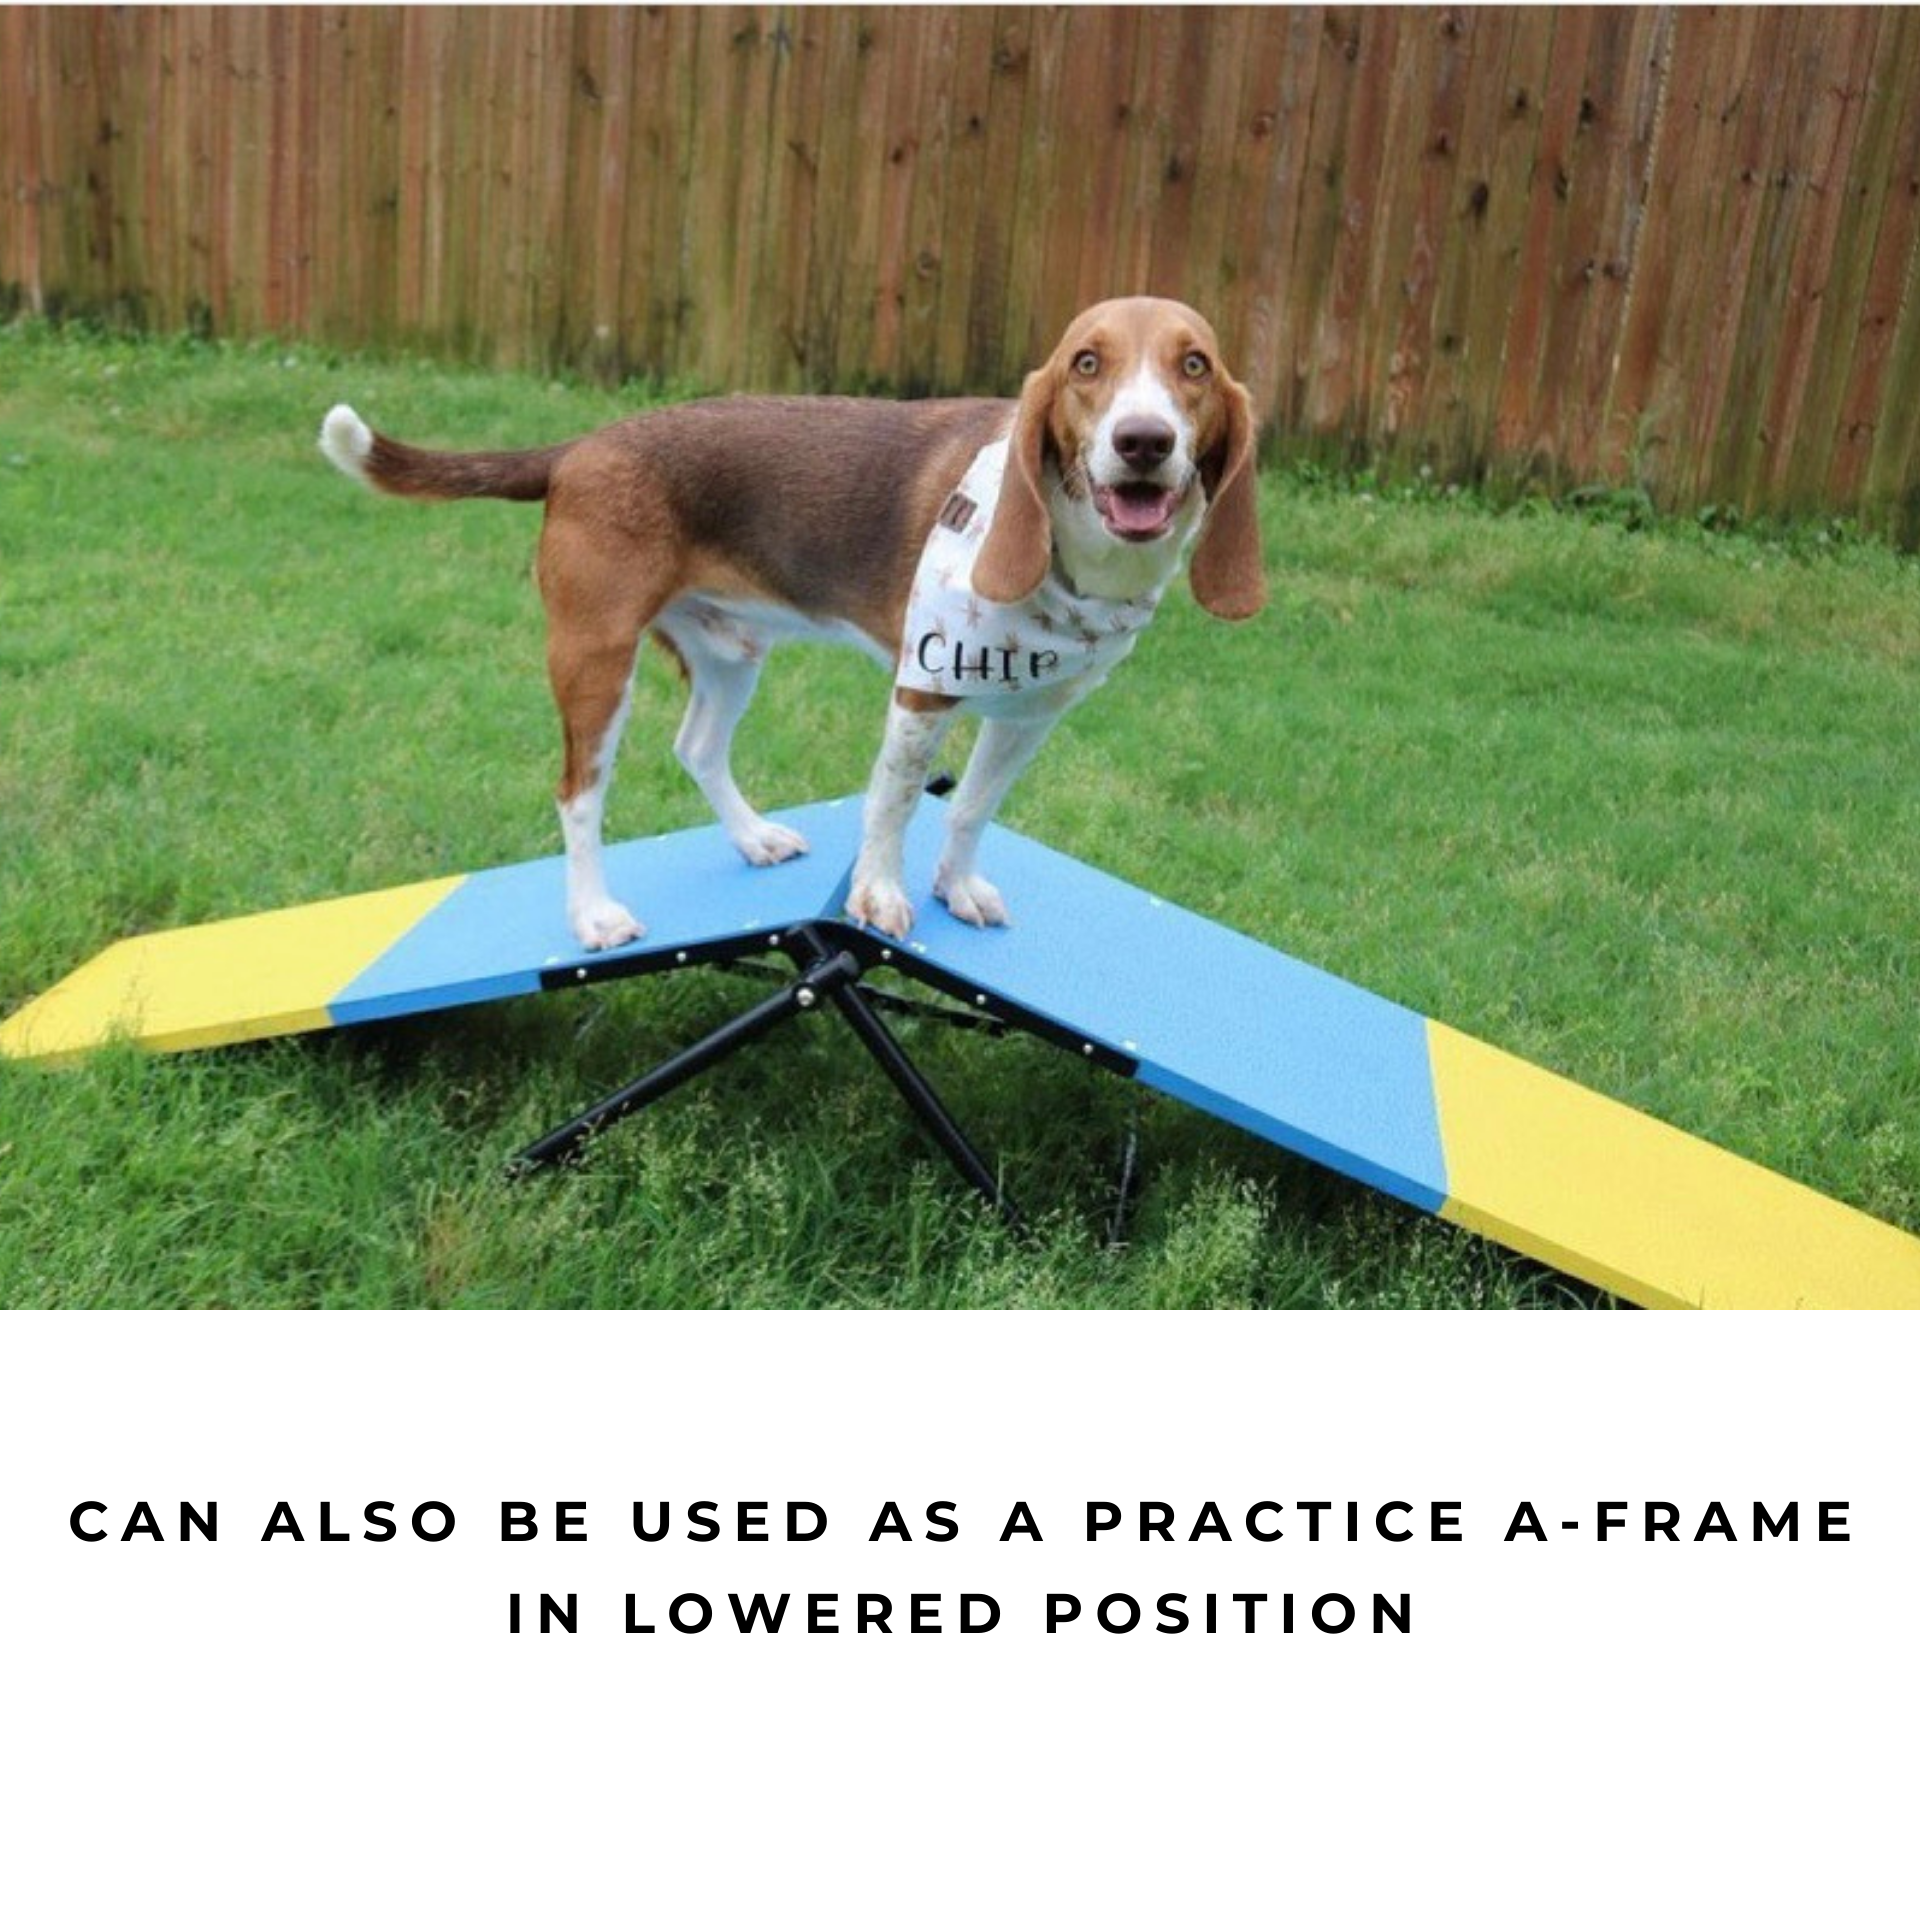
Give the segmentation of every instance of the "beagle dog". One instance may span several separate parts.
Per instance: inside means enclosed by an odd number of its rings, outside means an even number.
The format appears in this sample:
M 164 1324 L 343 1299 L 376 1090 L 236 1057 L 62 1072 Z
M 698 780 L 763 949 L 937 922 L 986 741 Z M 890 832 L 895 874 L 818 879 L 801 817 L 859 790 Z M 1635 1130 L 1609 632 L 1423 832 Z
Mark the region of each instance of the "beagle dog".
M 851 916 L 898 940 L 913 920 L 903 870 L 903 837 L 943 736 L 963 708 L 980 716 L 978 739 L 951 803 L 933 891 L 959 919 L 984 927 L 1007 922 L 1007 905 L 976 863 L 983 829 L 1052 726 L 1119 663 L 1188 556 L 1193 594 L 1216 617 L 1246 619 L 1264 604 L 1249 395 L 1224 366 L 1211 326 L 1190 308 L 1164 299 L 1127 297 L 1079 315 L 1015 401 L 733 397 L 657 409 L 548 449 L 498 453 L 425 452 L 377 433 L 346 405 L 327 414 L 320 449 L 351 478 L 400 496 L 545 500 L 536 576 L 547 614 L 548 664 L 565 740 L 558 796 L 571 930 L 585 949 L 617 948 L 645 930 L 605 886 L 601 845 L 606 797 L 644 631 L 677 660 L 691 692 L 674 750 L 746 860 L 769 865 L 806 852 L 802 837 L 751 808 L 730 772 L 730 744 L 770 647 L 802 636 L 852 643 L 886 666 L 895 682 L 847 905 Z

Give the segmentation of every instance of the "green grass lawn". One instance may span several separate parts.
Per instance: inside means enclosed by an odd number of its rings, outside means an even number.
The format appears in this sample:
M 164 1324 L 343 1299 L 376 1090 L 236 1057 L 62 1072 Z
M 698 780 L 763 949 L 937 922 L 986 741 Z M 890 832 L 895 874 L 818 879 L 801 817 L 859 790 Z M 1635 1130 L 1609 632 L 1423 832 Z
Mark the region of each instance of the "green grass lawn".
M 1009 824 L 1893 1221 L 1920 1231 L 1920 564 L 1845 538 L 1710 533 L 1271 476 L 1264 493 L 1271 608 L 1249 627 L 1217 627 L 1179 594 L 1116 681 L 1058 734 L 1005 810 Z M 1587 1305 L 1587 1291 L 1031 1041 L 916 1028 L 915 1052 L 1005 1170 L 1036 1228 L 1015 1243 L 948 1176 L 838 1023 L 801 1023 L 602 1141 L 578 1172 L 516 1185 L 498 1177 L 512 1149 L 764 990 L 714 976 L 648 982 L 188 1057 L 116 1053 L 67 1071 L 0 1067 L 0 1298 L 13 1305 L 1062 1306 Z M 565 437 L 643 402 L 577 385 L 288 349 L 129 342 L 23 326 L 0 330 L 0 1016 L 119 936 L 551 853 L 556 746 L 530 571 L 536 509 L 378 501 L 340 481 L 312 449 L 325 406 L 344 398 L 389 430 L 436 444 L 520 444 Z M 849 655 L 797 648 L 778 657 L 740 739 L 741 783 L 768 808 L 861 788 L 884 715 L 884 679 Z M 697 823 L 704 808 L 669 756 L 677 685 L 649 658 L 612 807 L 616 837 Z M 1138 1137 L 1140 1190 L 1122 1245 L 1109 1216 L 1129 1131 Z

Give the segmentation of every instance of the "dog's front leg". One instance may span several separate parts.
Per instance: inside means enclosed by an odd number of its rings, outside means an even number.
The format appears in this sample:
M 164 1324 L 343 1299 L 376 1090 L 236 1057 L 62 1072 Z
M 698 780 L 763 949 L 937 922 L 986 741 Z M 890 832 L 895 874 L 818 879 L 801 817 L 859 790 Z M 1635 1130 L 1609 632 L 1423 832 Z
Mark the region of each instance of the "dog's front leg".
M 980 927 L 1008 924 L 1009 917 L 1000 892 L 976 868 L 980 838 L 1013 784 L 1037 752 L 1059 718 L 1058 708 L 1040 711 L 1030 718 L 984 720 L 961 782 L 949 802 L 945 845 L 934 879 L 934 892 L 957 918 Z
M 886 730 L 865 800 L 862 846 L 852 876 L 847 909 L 854 918 L 895 940 L 903 939 L 910 930 L 913 918 L 904 880 L 904 837 L 940 744 L 952 724 L 956 702 L 941 696 L 896 690 L 890 705 Z

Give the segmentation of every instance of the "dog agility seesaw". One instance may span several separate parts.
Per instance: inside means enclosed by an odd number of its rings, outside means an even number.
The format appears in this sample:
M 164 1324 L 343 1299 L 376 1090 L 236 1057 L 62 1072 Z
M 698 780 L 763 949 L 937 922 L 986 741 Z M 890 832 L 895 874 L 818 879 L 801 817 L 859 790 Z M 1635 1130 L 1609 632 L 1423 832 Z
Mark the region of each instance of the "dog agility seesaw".
M 798 969 L 781 991 L 525 1150 L 523 1166 L 564 1158 L 597 1128 L 661 1095 L 795 1014 L 831 1007 L 846 1019 L 968 1182 L 1010 1213 L 991 1172 L 887 1028 L 866 976 L 889 968 L 947 997 L 976 1017 L 1026 1031 L 1569 1274 L 1648 1307 L 1920 1307 L 1920 1239 L 1006 829 L 991 829 L 994 872 L 1019 890 L 1019 925 L 987 932 L 963 925 L 923 898 L 912 939 L 891 944 L 845 920 L 842 907 L 860 834 L 860 800 L 850 797 L 779 815 L 811 841 L 812 857 L 762 869 L 746 867 L 715 825 L 610 847 L 609 878 L 652 909 L 644 941 L 600 955 L 576 947 L 559 914 L 558 858 L 121 941 L 0 1024 L 0 1056 L 58 1061 L 122 1037 L 155 1049 L 186 1049 L 375 1021 L 623 977 L 771 955 Z M 941 808 L 923 804 L 908 846 L 913 872 L 931 870 Z

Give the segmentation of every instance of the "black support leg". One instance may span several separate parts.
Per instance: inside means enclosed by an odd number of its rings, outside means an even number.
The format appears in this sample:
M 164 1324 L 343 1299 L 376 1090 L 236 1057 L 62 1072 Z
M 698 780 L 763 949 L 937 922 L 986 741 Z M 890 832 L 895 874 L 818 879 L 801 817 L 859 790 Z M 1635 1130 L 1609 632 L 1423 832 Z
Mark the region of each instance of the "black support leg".
M 1018 1210 L 929 1083 L 900 1046 L 896 1038 L 853 983 L 840 983 L 827 989 L 835 1007 L 893 1083 L 930 1136 L 936 1141 L 957 1171 L 998 1213 L 1008 1228 L 1018 1231 L 1023 1225 Z
M 989 1167 L 860 988 L 863 963 L 858 953 L 834 938 L 832 929 L 815 924 L 792 929 L 785 949 L 803 970 L 790 984 L 520 1151 L 508 1164 L 509 1175 L 523 1175 L 573 1159 L 596 1133 L 658 1100 L 794 1016 L 830 1003 L 886 1073 L 917 1119 L 967 1183 L 1016 1231 L 1022 1224 L 1018 1211 Z
M 522 1150 L 508 1165 L 509 1174 L 521 1175 L 574 1159 L 595 1133 L 658 1100 L 795 1015 L 812 1009 L 835 982 L 858 977 L 859 966 L 851 954 L 835 954 L 821 958 L 792 984 L 749 1009 Z

